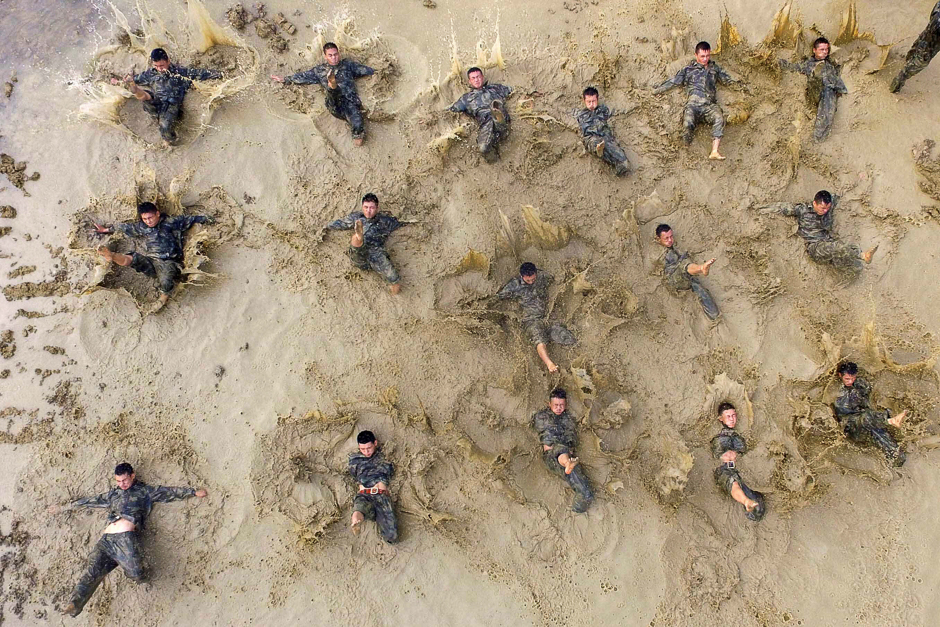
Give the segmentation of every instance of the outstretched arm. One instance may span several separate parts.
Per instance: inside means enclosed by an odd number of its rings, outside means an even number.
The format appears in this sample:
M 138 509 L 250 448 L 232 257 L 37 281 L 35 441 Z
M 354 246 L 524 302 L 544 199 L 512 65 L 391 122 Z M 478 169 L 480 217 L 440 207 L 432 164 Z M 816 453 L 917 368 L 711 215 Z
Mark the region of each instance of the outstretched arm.
M 185 231 L 192 227 L 195 224 L 208 224 L 213 222 L 212 217 L 201 215 L 181 215 L 172 219 L 171 225 L 172 227 L 181 231 Z
M 448 110 L 455 113 L 468 113 L 467 105 L 465 96 L 457 100 Z
M 760 205 L 756 205 L 754 208 L 761 214 L 777 214 L 787 216 L 794 216 L 798 214 L 800 205 L 795 203 L 777 202 Z
M 187 78 L 195 80 L 203 80 L 218 79 L 222 77 L 222 72 L 217 70 L 213 70 L 201 68 L 195 68 L 177 67 L 176 69 L 178 74 Z
M 354 61 L 349 61 L 348 66 L 354 77 L 359 78 L 373 75 L 376 72 L 373 68 Z
M 187 499 L 200 495 L 204 496 L 207 494 L 205 490 L 200 490 L 190 487 L 180 487 L 156 486 L 151 488 L 149 495 L 152 502 L 170 502 Z
M 356 214 L 350 214 L 348 215 L 337 219 L 329 223 L 325 228 L 327 230 L 348 230 L 352 229 L 356 221 Z
M 716 64 L 716 77 L 719 83 L 727 85 L 738 84 L 743 84 L 743 81 L 740 80 L 733 77 L 726 71 L 720 66 Z
M 298 85 L 317 84 L 321 84 L 321 79 L 319 74 L 315 68 L 310 70 L 296 73 L 292 75 L 283 78 L 282 80 L 284 84 L 294 84 Z
M 53 505 L 49 509 L 50 513 L 57 513 L 64 510 L 67 511 L 82 508 L 100 509 L 109 507 L 110 503 L 110 496 L 112 491 L 111 491 L 94 496 L 81 498 L 70 502 L 64 506 Z
M 657 95 L 676 87 L 683 85 L 685 83 L 686 73 L 686 68 L 682 68 L 674 77 L 665 81 L 659 85 L 653 90 L 653 94 Z

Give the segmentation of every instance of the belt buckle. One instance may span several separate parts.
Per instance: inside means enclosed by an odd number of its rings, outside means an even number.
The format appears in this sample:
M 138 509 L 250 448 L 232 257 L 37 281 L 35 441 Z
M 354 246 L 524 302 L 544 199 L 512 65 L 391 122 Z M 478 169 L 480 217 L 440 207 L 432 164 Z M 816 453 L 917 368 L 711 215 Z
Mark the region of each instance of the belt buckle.
M 729 461 L 725 463 L 727 469 L 735 469 L 735 462 L 733 461 Z

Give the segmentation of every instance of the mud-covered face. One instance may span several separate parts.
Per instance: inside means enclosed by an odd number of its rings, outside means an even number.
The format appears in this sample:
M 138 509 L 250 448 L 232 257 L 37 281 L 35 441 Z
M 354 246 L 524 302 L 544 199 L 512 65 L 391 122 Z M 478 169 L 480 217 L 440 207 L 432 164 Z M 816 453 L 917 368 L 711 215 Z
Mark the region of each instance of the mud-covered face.
M 158 211 L 154 212 L 140 214 L 140 218 L 143 223 L 147 226 L 152 228 L 157 225 L 162 214 Z
M 482 72 L 472 72 L 468 77 L 468 81 L 472 88 L 477 89 L 482 88 L 484 81 L 484 77 Z
M 130 488 L 133 484 L 135 479 L 135 473 L 132 473 L 128 475 L 115 475 L 115 480 L 118 487 L 122 490 L 126 490 Z
M 334 66 L 338 64 L 340 60 L 340 54 L 338 49 L 334 48 L 329 48 L 323 52 L 329 65 Z
M 553 413 L 557 415 L 561 415 L 566 409 L 566 399 L 554 398 L 550 398 L 550 408 Z
M 674 243 L 674 235 L 672 230 L 661 233 L 657 238 L 660 244 L 668 248 L 672 247 Z
M 534 284 L 537 278 L 537 273 L 534 273 L 534 274 L 526 276 L 525 275 L 521 275 L 522 280 L 527 284 L 530 285 Z
M 702 65 L 706 65 L 709 63 L 711 55 L 711 50 L 701 50 L 696 52 L 695 57 L 698 62 Z
M 820 44 L 814 48 L 814 57 L 818 60 L 823 60 L 827 59 L 830 53 L 830 44 Z
M 367 201 L 362 204 L 362 211 L 364 215 L 368 219 L 372 219 L 376 215 L 378 207 L 377 203 L 371 201 Z
M 598 95 L 585 95 L 584 98 L 585 107 L 589 110 L 593 111 L 598 107 L 599 99 Z
M 826 214 L 831 209 L 832 203 L 823 203 L 813 200 L 813 209 L 816 214 L 821 216 Z
M 153 62 L 153 68 L 160 72 L 164 72 L 168 70 L 170 65 L 170 61 L 166 59 L 162 60 Z
M 360 453 L 366 457 L 372 457 L 376 450 L 377 446 L 377 442 L 374 441 L 372 442 L 358 445 Z
M 733 428 L 736 426 L 737 418 L 736 409 L 727 409 L 721 413 L 719 418 L 722 423 L 729 428 Z
M 841 375 L 841 379 L 843 383 L 846 387 L 850 387 L 854 385 L 855 382 L 858 375 L 845 373 Z

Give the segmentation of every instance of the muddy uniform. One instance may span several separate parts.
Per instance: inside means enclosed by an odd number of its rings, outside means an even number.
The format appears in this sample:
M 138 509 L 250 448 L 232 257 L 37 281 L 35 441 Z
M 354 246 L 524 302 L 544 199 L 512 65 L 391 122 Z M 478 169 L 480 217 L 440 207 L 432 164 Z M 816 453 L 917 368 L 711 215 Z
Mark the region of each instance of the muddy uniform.
M 737 482 L 747 498 L 757 502 L 759 506 L 750 512 L 746 512 L 746 516 L 751 520 L 758 521 L 763 518 L 765 511 L 764 498 L 762 493 L 752 490 L 743 482 L 734 462 L 723 462 L 713 473 L 716 482 L 720 489 L 730 496 L 733 485 Z M 711 441 L 712 451 L 715 457 L 719 459 L 727 451 L 736 451 L 739 457 L 748 451 L 744 437 L 731 428 L 723 427 L 719 433 Z
M 780 59 L 781 68 L 804 74 L 808 78 L 806 94 L 809 105 L 817 107 L 817 114 L 814 127 L 814 138 L 818 141 L 824 140 L 830 133 L 836 110 L 838 96 L 849 93 L 840 75 L 841 67 L 828 60 L 818 60 L 813 57 L 809 57 L 798 63 L 793 63 Z
M 505 106 L 501 107 L 505 120 L 501 123 L 497 123 L 492 116 L 492 107 L 494 102 L 498 101 L 504 105 L 505 100 L 512 94 L 512 88 L 503 85 L 486 83 L 479 89 L 474 89 L 466 93 L 448 109 L 453 112 L 466 114 L 475 119 L 479 126 L 477 143 L 479 151 L 489 162 L 498 158 L 498 142 L 507 136 L 510 130 L 510 119 L 508 111 Z
M 384 247 L 387 239 L 393 231 L 400 228 L 401 224 L 395 217 L 378 211 L 372 219 L 367 219 L 361 211 L 356 211 L 347 216 L 331 222 L 326 228 L 330 230 L 349 230 L 354 228 L 356 220 L 362 220 L 363 228 L 363 245 L 358 248 L 350 246 L 348 254 L 354 265 L 358 268 L 364 270 L 372 270 L 380 274 L 391 284 L 399 283 L 400 278 L 398 272 L 394 268 Z
M 144 109 L 158 121 L 161 138 L 170 143 L 174 143 L 178 140 L 175 126 L 182 116 L 182 104 L 186 93 L 192 85 L 192 80 L 220 79 L 222 75 L 220 71 L 194 68 L 186 68 L 172 63 L 166 72 L 162 72 L 151 68 L 134 77 L 134 81 L 138 86 L 145 87 L 152 99 L 142 102 Z
M 834 216 L 838 198 L 834 196 L 832 206 L 828 212 L 821 216 L 814 211 L 812 203 L 772 203 L 765 206 L 766 209 L 785 216 L 795 216 L 798 221 L 798 235 L 804 239 L 806 251 L 813 260 L 819 263 L 828 263 L 837 268 L 858 273 L 862 268 L 861 251 L 858 246 L 842 242 L 833 236 Z
M 77 500 L 69 504 L 68 509 L 87 508 L 108 509 L 108 525 L 123 518 L 137 526 L 134 531 L 102 535 L 90 554 L 87 569 L 74 589 L 71 600 L 76 610 L 75 615 L 79 614 L 106 575 L 119 565 L 127 577 L 137 582 L 144 581 L 145 575 L 141 557 L 138 534 L 151 510 L 154 503 L 175 501 L 190 498 L 195 495 L 195 489 L 187 487 L 152 486 L 137 480 L 127 491 L 116 487 L 106 493 Z
M 902 88 L 906 80 L 924 69 L 940 49 L 940 2 L 938 2 L 931 12 L 928 25 L 916 40 L 907 54 L 905 64 L 899 73 L 893 80 L 891 87 L 891 92 L 897 92 Z
M 145 254 L 132 252 L 131 268 L 148 276 L 156 277 L 161 293 L 170 294 L 182 272 L 183 248 L 183 235 L 195 223 L 203 224 L 211 222 L 211 218 L 204 216 L 182 216 L 170 217 L 162 215 L 159 223 L 151 228 L 138 219 L 137 223 L 116 225 L 115 229 L 132 238 L 143 239 Z
M 697 277 L 690 275 L 687 269 L 692 260 L 687 252 L 679 252 L 674 246 L 667 249 L 662 258 L 663 266 L 663 274 L 668 285 L 678 291 L 691 290 L 699 299 L 704 312 L 709 319 L 714 320 L 719 317 L 720 311 L 709 291 L 699 282 Z
M 522 325 L 534 346 L 551 342 L 562 345 L 572 345 L 576 343 L 576 339 L 568 329 L 560 323 L 547 324 L 546 320 L 549 286 L 554 280 L 552 275 L 542 270 L 538 270 L 535 282 L 531 285 L 527 284 L 520 276 L 514 278 L 501 288 L 497 294 L 497 298 L 504 300 L 511 299 L 519 301 L 523 313 Z
M 551 472 L 566 480 L 575 493 L 572 509 L 577 513 L 584 513 L 593 501 L 594 497 L 590 483 L 583 470 L 583 465 L 579 464 L 567 475 L 563 466 L 559 464 L 558 457 L 563 454 L 576 457 L 575 449 L 578 443 L 577 424 L 567 411 L 557 416 L 549 407 L 534 414 L 532 420 L 533 428 L 537 432 L 541 444 L 552 448 L 543 451 L 543 461 Z
M 834 404 L 835 413 L 847 437 L 861 444 L 874 443 L 883 451 L 887 459 L 899 467 L 905 462 L 905 456 L 900 447 L 887 430 L 888 425 L 887 421 L 891 416 L 889 410 L 876 410 L 870 407 L 869 397 L 871 393 L 871 385 L 859 376 L 851 387 L 842 386 L 840 393 Z
M 355 79 L 373 75 L 376 70 L 365 65 L 343 58 L 335 67 L 325 63 L 318 65 L 307 71 L 299 72 L 285 78 L 284 83 L 297 85 L 318 84 L 326 90 L 325 104 L 330 113 L 336 118 L 347 121 L 352 126 L 352 137 L 355 139 L 363 137 L 365 133 L 362 106 L 355 83 Z M 328 75 L 331 70 L 335 72 L 337 89 L 330 89 L 328 83 Z
M 379 494 L 358 493 L 353 499 L 353 510 L 362 513 L 366 519 L 376 521 L 381 536 L 388 543 L 395 543 L 398 539 L 397 522 L 390 498 L 387 491 Z M 358 484 L 367 488 L 372 488 L 379 483 L 384 483 L 387 488 L 394 470 L 393 464 L 385 459 L 381 451 L 375 451 L 371 457 L 367 457 L 359 453 L 350 454 L 348 466 L 350 474 Z
M 701 119 L 712 125 L 712 138 L 723 137 L 724 121 L 722 109 L 717 103 L 717 86 L 719 82 L 726 85 L 740 82 L 731 76 L 712 60 L 704 66 L 694 60 L 672 77 L 653 89 L 656 95 L 678 86 L 685 86 L 688 94 L 688 100 L 683 111 L 682 123 L 685 130 L 685 142 L 691 144 L 694 128 Z
M 622 176 L 629 173 L 630 167 L 626 154 L 616 141 L 608 123 L 610 118 L 613 114 L 606 105 L 599 105 L 594 111 L 584 108 L 572 112 L 580 127 L 584 145 L 592 154 L 596 154 L 596 149 L 600 142 L 604 141 L 603 160 L 614 167 L 617 175 Z

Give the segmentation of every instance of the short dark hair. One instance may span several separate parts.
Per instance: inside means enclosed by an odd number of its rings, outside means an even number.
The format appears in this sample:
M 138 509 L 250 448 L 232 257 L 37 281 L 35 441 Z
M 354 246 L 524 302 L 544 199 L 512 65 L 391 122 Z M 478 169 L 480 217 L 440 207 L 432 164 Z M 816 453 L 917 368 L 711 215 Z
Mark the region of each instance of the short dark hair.
M 339 50 L 338 46 L 334 43 L 332 42 L 329 42 L 325 43 L 322 49 L 325 54 L 327 52 L 326 51 L 330 49 L 334 49 Z
M 373 193 L 368 193 L 363 196 L 361 203 L 363 204 L 367 202 L 372 202 L 378 205 L 379 203 L 378 197 Z
M 138 205 L 137 210 L 138 215 L 146 214 L 151 213 L 159 213 L 159 210 L 155 204 L 151 202 L 143 202 Z
M 525 277 L 530 276 L 537 274 L 537 268 L 534 263 L 528 262 L 524 262 L 520 267 L 519 271 L 521 276 Z
M 830 45 L 830 42 L 824 37 L 818 37 L 813 43 L 813 49 L 815 49 L 819 46 L 823 44 L 828 45 Z
M 700 41 L 695 47 L 695 52 L 696 54 L 701 51 L 710 51 L 712 46 L 706 41 Z
M 670 225 L 664 223 L 657 225 L 655 232 L 657 238 L 659 238 L 663 233 L 671 231 L 672 229 Z
M 483 70 L 477 66 L 473 66 L 467 70 L 467 76 L 469 77 L 471 73 L 478 72 L 482 74 L 483 74 Z
M 551 399 L 558 399 L 567 400 L 567 394 L 564 389 L 559 387 L 552 390 L 550 394 Z
M 814 198 L 814 202 L 815 202 L 827 205 L 831 204 L 833 200 L 832 195 L 829 191 L 822 190 L 817 192 Z
M 373 432 L 368 430 L 364 430 L 359 432 L 357 436 L 357 440 L 358 444 L 367 444 L 376 442 L 376 438 Z
M 167 53 L 163 48 L 156 48 L 151 51 L 150 56 L 151 61 L 157 62 L 158 61 L 170 60 Z
M 134 474 L 134 470 L 131 464 L 126 462 L 123 462 L 118 464 L 115 468 L 114 472 L 115 476 L 121 476 L 130 475 Z
M 593 96 L 599 96 L 599 93 L 596 87 L 590 86 L 583 90 L 582 97 Z
M 837 373 L 840 377 L 845 374 L 853 375 L 857 375 L 858 371 L 858 367 L 856 363 L 850 361 L 846 361 L 839 364 L 837 368 Z
M 731 403 L 726 401 L 719 404 L 718 409 L 718 415 L 721 416 L 725 411 L 730 410 L 735 410 L 735 406 Z

